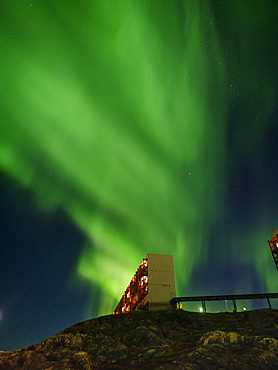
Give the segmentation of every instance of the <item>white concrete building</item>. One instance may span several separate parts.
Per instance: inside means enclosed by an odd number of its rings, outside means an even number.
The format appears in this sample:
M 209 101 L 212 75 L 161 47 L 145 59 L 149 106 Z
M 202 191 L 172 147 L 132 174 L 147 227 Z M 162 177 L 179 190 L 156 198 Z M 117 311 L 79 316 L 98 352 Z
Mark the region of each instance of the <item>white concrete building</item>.
M 173 255 L 148 254 L 141 263 L 115 310 L 113 314 L 139 310 L 152 310 L 171 309 L 172 307 L 169 301 L 176 296 L 176 292 L 174 268 Z

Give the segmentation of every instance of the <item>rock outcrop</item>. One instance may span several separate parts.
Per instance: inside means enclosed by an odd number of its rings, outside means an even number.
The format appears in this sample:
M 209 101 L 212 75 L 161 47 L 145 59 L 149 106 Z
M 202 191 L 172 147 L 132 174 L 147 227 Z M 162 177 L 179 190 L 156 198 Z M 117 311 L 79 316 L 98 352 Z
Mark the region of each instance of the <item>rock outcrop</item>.
M 272 309 L 263 309 L 236 313 L 197 313 L 185 311 L 167 311 L 135 312 L 118 315 L 105 316 L 75 324 L 57 334 L 39 343 L 14 352 L 0 352 L 0 368 L 5 370 L 14 369 L 42 370 L 51 369 L 120 369 L 127 368 L 152 369 L 278 369 L 278 310 Z

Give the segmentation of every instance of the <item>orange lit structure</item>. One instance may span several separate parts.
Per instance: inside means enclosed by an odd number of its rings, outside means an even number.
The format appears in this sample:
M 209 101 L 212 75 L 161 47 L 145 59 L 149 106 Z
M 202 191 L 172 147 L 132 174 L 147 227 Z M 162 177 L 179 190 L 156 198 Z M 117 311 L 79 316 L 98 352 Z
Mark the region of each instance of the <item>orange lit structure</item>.
M 174 271 L 173 256 L 153 254 L 148 254 L 141 263 L 121 299 L 113 313 L 116 314 L 133 311 L 142 310 L 167 309 L 171 309 L 170 299 L 176 296 L 175 279 Z
M 271 237 L 272 239 L 268 241 L 273 258 L 278 272 L 278 229 L 275 233 L 271 234 Z
M 125 292 L 113 313 L 115 314 L 143 309 L 146 309 L 148 292 L 148 261 L 145 257 L 141 263 L 137 271 L 133 277 Z

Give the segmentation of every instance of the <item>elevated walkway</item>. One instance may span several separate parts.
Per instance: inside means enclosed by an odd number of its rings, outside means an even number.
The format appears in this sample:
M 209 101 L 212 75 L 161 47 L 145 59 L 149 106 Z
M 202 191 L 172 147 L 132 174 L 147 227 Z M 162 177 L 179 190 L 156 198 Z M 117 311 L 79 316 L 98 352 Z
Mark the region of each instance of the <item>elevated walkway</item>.
M 198 301 L 202 302 L 203 313 L 204 312 L 206 312 L 206 302 L 209 301 L 229 301 L 229 300 L 233 301 L 234 310 L 237 311 L 237 307 L 236 302 L 238 300 L 245 300 L 262 299 L 266 299 L 268 303 L 269 308 L 271 308 L 270 299 L 273 299 L 278 298 L 278 293 L 261 293 L 257 294 L 244 294 L 226 295 L 204 296 L 181 297 L 175 297 L 170 300 L 170 304 L 176 309 L 181 302 L 187 302 Z

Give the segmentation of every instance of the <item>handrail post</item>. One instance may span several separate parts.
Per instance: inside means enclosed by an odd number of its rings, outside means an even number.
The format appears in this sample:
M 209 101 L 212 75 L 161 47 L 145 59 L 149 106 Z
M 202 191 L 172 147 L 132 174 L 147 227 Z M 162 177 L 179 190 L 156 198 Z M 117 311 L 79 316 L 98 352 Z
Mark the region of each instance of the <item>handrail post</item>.
M 232 301 L 233 299 L 234 312 L 237 312 L 237 307 L 235 298 L 233 296 Z
M 272 308 L 270 302 L 268 295 L 266 296 L 269 307 L 270 308 Z

